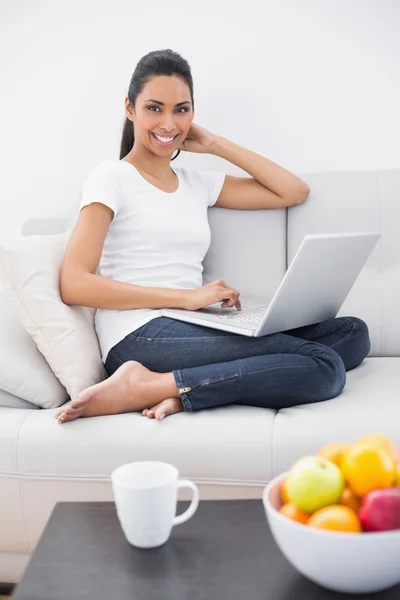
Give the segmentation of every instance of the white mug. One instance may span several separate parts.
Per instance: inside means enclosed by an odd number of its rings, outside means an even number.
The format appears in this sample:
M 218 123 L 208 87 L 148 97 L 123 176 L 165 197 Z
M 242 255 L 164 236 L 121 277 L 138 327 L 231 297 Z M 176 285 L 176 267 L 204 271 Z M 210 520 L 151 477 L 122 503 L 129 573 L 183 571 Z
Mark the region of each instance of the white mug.
M 133 545 L 140 548 L 154 548 L 162 545 L 168 540 L 173 526 L 183 523 L 193 516 L 199 505 L 199 490 L 193 482 L 188 480 L 178 480 L 179 472 L 172 464 L 154 461 L 139 461 L 122 465 L 114 470 L 111 475 L 112 484 L 117 513 L 123 531 L 128 541 Z M 183 514 L 176 516 L 178 489 L 188 486 L 193 492 L 193 497 L 190 506 Z

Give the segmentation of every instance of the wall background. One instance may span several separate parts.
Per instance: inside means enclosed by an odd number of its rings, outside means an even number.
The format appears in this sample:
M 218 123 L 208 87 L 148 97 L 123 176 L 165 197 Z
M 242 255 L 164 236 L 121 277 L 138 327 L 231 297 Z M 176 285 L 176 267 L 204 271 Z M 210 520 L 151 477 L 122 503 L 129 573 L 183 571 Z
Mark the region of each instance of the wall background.
M 124 102 L 132 72 L 141 56 L 154 49 L 171 48 L 182 54 L 192 66 L 195 90 L 195 123 L 262 154 L 296 174 L 339 170 L 399 168 L 400 107 L 400 3 L 396 0 L 293 0 L 186 0 L 170 2 L 163 0 L 0 0 L 0 192 L 2 212 L 0 236 L 19 234 L 25 218 L 65 216 L 80 197 L 81 187 L 91 168 L 104 159 L 118 158 L 124 113 Z M 181 153 L 176 163 L 194 168 L 215 168 L 239 175 L 244 173 L 226 161 L 212 156 Z

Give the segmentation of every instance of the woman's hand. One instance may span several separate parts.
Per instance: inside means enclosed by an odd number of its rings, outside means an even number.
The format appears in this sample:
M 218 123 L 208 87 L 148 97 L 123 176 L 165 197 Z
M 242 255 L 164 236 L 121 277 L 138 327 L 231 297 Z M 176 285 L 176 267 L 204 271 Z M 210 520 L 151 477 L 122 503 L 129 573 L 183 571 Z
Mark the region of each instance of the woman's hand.
M 212 133 L 197 125 L 193 123 L 190 130 L 188 134 L 184 141 L 179 148 L 179 150 L 190 152 L 199 153 L 208 153 L 212 146 L 215 140 L 216 136 Z
M 193 290 L 187 290 L 185 293 L 185 304 L 184 308 L 187 310 L 197 310 L 218 302 L 222 302 L 221 308 L 230 308 L 236 306 L 237 310 L 243 310 L 239 298 L 240 293 L 235 289 L 229 286 L 221 279 L 217 279 L 212 282 Z

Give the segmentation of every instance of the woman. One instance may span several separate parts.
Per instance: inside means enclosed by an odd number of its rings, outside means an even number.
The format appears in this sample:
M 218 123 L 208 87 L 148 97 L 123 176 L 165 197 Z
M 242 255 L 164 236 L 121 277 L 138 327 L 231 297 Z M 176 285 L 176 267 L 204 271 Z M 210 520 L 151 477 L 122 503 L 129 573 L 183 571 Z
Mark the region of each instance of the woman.
M 95 326 L 108 379 L 86 389 L 56 412 L 59 424 L 80 417 L 139 411 L 145 416 L 161 420 L 167 415 L 236 403 L 275 409 L 333 398 L 342 392 L 346 379 L 345 372 L 360 364 L 370 350 L 369 329 L 362 320 L 352 317 L 342 317 L 280 333 L 253 338 L 174 320 L 159 315 L 161 307 L 175 307 L 194 310 L 219 302 L 223 308 L 233 307 L 242 310 L 239 291 L 220 279 L 202 286 L 202 261 L 209 247 L 211 235 L 206 213 L 209 206 L 236 209 L 280 208 L 304 202 L 311 190 L 299 178 L 265 158 L 204 129 L 194 123 L 193 83 L 189 65 L 180 55 L 170 50 L 149 52 L 140 60 L 133 74 L 125 104 L 126 116 L 119 159 L 103 161 L 90 173 L 83 190 L 80 214 L 66 249 L 60 280 L 61 295 L 65 303 L 97 308 Z M 218 172 L 190 170 L 169 165 L 182 151 L 208 153 L 224 158 L 246 171 L 251 177 L 235 177 Z

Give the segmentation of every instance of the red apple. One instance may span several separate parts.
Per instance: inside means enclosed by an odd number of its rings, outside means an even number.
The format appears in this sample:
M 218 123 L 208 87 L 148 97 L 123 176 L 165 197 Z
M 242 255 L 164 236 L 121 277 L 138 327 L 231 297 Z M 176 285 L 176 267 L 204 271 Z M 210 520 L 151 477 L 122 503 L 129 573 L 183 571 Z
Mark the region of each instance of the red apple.
M 388 488 L 376 489 L 369 492 L 362 498 L 361 506 L 358 514 L 365 532 L 382 531 L 400 529 L 400 488 Z

